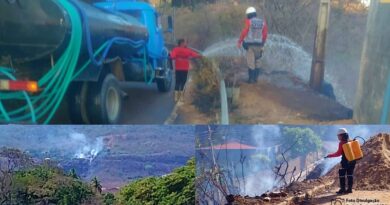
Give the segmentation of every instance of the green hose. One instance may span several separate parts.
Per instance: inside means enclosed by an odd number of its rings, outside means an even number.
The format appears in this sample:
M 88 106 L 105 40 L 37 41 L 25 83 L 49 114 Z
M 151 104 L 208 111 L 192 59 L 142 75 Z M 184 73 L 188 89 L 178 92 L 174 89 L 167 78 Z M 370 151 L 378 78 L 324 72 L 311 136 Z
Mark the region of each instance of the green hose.
M 34 123 L 40 120 L 45 124 L 50 122 L 61 103 L 71 82 L 76 77 L 76 68 L 82 43 L 82 24 L 81 19 L 77 10 L 68 0 L 58 0 L 59 4 L 64 8 L 69 15 L 72 27 L 71 37 L 68 46 L 65 51 L 51 70 L 42 77 L 38 82 L 39 88 L 44 88 L 42 92 L 38 95 L 31 97 L 31 105 L 23 106 L 17 109 L 6 112 L 2 103 L 0 105 L 0 122 L 17 122 L 30 120 Z M 3 100 L 12 98 L 17 99 L 23 99 L 24 92 L 15 92 L 0 96 L 0 101 Z M 30 108 L 30 112 L 25 114 L 25 110 Z M 3 74 L 6 68 L 0 68 Z M 29 102 L 29 96 L 25 99 Z
M 57 0 L 60 5 L 65 9 L 70 19 L 72 27 L 71 37 L 69 41 L 69 44 L 64 52 L 54 66 L 43 76 L 38 81 L 38 86 L 44 90 L 40 93 L 31 97 L 25 92 L 18 92 L 6 93 L 0 92 L 0 123 L 26 122 L 31 121 L 32 123 L 43 122 L 43 124 L 47 124 L 51 121 L 59 107 L 65 96 L 68 88 L 73 80 L 91 64 L 91 59 L 84 63 L 79 70 L 76 70 L 82 44 L 83 34 L 83 29 L 81 17 L 77 9 L 67 0 Z M 6 100 L 24 100 L 28 103 L 21 107 L 7 112 L 2 102 Z M 152 72 L 151 76 L 148 80 L 147 73 L 147 61 L 146 50 L 144 50 L 143 62 L 145 81 L 147 84 L 151 84 L 154 79 L 154 73 Z M 15 80 L 15 77 L 11 74 L 11 70 L 0 66 L 0 73 L 5 74 L 10 80 Z M 94 53 L 94 57 L 100 54 L 109 44 L 108 40 L 98 48 Z M 26 110 L 31 111 L 26 113 Z

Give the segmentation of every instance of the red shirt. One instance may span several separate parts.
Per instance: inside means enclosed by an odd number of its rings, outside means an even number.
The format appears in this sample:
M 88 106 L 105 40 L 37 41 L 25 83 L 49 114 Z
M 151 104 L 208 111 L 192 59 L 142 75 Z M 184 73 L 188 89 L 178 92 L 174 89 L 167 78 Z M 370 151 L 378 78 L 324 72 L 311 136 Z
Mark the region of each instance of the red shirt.
M 241 33 L 240 37 L 238 42 L 240 43 L 238 44 L 242 44 L 242 43 L 248 34 L 248 33 L 250 29 L 251 23 L 250 19 L 246 19 L 245 22 L 245 26 Z M 267 39 L 268 33 L 268 26 L 265 19 L 264 18 L 264 23 L 262 33 L 262 39 L 263 43 L 265 43 Z
M 175 59 L 175 66 L 176 70 L 183 71 L 188 71 L 190 67 L 190 62 L 188 61 L 192 58 L 197 58 L 201 56 L 196 52 L 188 48 L 184 47 L 175 47 L 171 52 L 171 57 L 174 61 Z
M 330 154 L 326 157 L 332 158 L 333 157 L 338 157 L 342 155 L 343 154 L 343 150 L 342 145 L 343 145 L 348 142 L 344 141 L 341 141 L 339 144 L 338 149 L 335 153 Z

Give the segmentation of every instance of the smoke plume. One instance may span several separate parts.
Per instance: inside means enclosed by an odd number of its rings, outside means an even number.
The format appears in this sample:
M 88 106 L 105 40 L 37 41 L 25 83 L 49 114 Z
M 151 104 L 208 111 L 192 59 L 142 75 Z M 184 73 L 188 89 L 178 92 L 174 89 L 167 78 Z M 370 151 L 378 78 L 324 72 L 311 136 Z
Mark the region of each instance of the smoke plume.
M 76 133 L 71 133 L 70 136 L 70 140 L 75 144 L 76 144 L 74 157 L 76 158 L 93 160 L 103 149 L 104 148 L 103 137 L 99 137 L 94 139 L 88 139 L 84 134 Z

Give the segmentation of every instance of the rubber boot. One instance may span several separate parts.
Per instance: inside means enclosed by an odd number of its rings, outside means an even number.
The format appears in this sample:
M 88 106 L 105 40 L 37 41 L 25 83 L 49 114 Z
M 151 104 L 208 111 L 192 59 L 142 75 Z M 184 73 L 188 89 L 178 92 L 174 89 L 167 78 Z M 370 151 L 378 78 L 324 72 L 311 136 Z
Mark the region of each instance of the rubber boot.
M 256 82 L 256 70 L 255 69 L 251 69 L 251 75 L 250 79 L 251 77 L 251 82 L 252 84 Z
M 254 71 L 255 75 L 254 73 L 254 82 L 257 82 L 258 81 L 258 77 L 259 77 L 261 72 L 259 71 L 261 71 L 260 68 L 256 68 Z
M 352 193 L 353 181 L 353 176 L 349 176 L 347 177 L 348 181 L 348 190 L 347 188 L 346 193 Z
M 340 170 L 339 171 L 339 177 L 340 189 L 337 193 L 336 191 L 336 194 L 344 194 L 346 190 L 345 189 L 345 182 L 346 184 L 345 175 L 344 176 L 345 172 L 344 173 L 343 175 L 342 172 L 344 171 Z
M 253 73 L 252 70 L 253 69 L 248 69 L 248 84 L 251 84 L 252 82 L 252 74 L 253 76 L 252 72 Z

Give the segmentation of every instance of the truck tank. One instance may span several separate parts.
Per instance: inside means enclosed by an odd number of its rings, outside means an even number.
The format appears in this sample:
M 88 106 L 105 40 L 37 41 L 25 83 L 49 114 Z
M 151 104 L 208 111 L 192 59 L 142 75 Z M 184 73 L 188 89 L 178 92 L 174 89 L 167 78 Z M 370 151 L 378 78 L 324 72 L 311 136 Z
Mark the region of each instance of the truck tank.
M 20 64 L 26 66 L 19 66 L 18 69 L 26 68 L 21 73 L 28 72 L 31 78 L 31 72 L 42 72 L 43 67 L 39 66 L 30 66 L 38 61 L 50 62 L 50 58 L 58 59 L 67 46 L 71 33 L 71 23 L 68 15 L 65 9 L 55 0 L 4 0 L 0 2 L 0 64 L 9 63 Z M 147 41 L 148 37 L 147 29 L 134 17 L 117 12 L 103 10 L 79 0 L 72 1 L 84 14 L 84 16 L 88 22 L 91 35 L 91 42 L 95 50 L 105 42 L 114 37 L 121 37 L 130 39 L 134 41 L 138 41 L 142 40 Z M 113 47 L 107 57 L 130 57 L 137 54 L 141 48 L 133 48 L 123 45 Z M 86 42 L 87 37 L 84 32 L 82 49 L 79 61 L 80 65 L 89 59 Z

